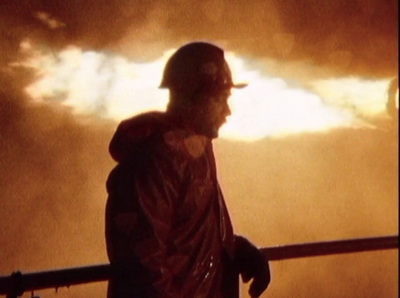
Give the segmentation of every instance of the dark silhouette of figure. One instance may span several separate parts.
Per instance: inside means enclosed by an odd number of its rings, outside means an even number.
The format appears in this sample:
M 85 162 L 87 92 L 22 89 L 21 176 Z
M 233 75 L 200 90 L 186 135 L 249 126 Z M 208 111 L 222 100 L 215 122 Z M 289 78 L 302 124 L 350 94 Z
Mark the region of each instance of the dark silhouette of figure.
M 239 273 L 245 283 L 252 280 L 249 290 L 251 297 L 258 297 L 267 287 L 270 281 L 269 264 L 256 247 L 243 237 L 234 235 L 228 212 L 217 179 L 215 162 L 211 140 L 217 138 L 219 129 L 230 114 L 228 103 L 231 88 L 244 87 L 233 83 L 229 67 L 224 58 L 224 51 L 210 43 L 196 42 L 187 44 L 176 51 L 166 64 L 161 87 L 170 89 L 170 97 L 166 112 L 148 112 L 123 121 L 119 126 L 110 143 L 110 153 L 118 163 L 110 174 L 107 182 L 108 198 L 106 209 L 106 234 L 107 250 L 110 261 L 119 272 L 109 283 L 108 297 L 118 298 L 131 297 L 207 297 L 211 298 L 226 297 L 233 298 L 239 296 Z

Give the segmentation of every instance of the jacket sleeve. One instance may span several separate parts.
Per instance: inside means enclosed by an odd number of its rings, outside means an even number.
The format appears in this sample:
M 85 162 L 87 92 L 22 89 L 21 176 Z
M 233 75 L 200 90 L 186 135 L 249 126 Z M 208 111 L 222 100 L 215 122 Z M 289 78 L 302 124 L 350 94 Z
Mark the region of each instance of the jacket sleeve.
M 178 288 L 174 285 L 173 276 L 168 265 L 167 255 L 168 243 L 171 239 L 170 235 L 173 217 L 182 183 L 182 169 L 184 163 L 170 154 L 171 152 L 166 153 L 156 149 L 155 152 L 147 152 L 144 158 L 136 162 L 134 173 L 127 175 L 130 181 L 126 182 L 130 191 L 124 192 L 125 198 L 128 202 L 114 209 L 111 219 L 118 233 L 124 240 L 113 238 L 118 247 L 113 248 L 116 257 L 122 251 L 125 255 L 130 254 L 136 257 L 142 268 L 141 275 L 145 273 L 143 278 L 147 287 L 151 288 L 151 292 L 160 294 L 164 297 L 179 297 Z

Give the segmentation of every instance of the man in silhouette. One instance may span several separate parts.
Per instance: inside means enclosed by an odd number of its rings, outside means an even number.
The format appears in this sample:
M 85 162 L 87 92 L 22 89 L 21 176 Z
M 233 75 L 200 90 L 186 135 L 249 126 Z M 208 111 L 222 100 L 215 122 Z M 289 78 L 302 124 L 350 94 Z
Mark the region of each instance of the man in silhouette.
M 139 115 L 124 121 L 120 124 L 110 143 L 110 154 L 119 163 L 111 172 L 107 182 L 108 199 L 106 209 L 106 240 L 109 259 L 116 271 L 109 284 L 108 298 L 141 297 L 207 297 L 211 298 L 226 297 L 233 298 L 239 296 L 238 283 L 240 273 L 244 282 L 252 281 L 249 291 L 251 297 L 258 297 L 267 287 L 270 281 L 268 262 L 254 245 L 241 236 L 234 235 L 227 209 L 217 179 L 212 140 L 218 137 L 218 131 L 230 114 L 228 103 L 231 88 L 244 87 L 233 83 L 229 67 L 225 60 L 223 50 L 209 43 L 195 42 L 183 46 L 172 55 L 165 67 L 161 87 L 169 89 L 170 97 L 166 112 L 151 112 Z

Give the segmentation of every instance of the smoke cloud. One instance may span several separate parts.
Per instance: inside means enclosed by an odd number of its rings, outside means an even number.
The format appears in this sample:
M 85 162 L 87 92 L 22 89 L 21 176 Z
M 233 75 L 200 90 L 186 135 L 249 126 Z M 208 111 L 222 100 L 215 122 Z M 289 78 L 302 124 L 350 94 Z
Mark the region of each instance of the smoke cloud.
M 326 1 L 309 0 L 299 1 L 184 1 L 176 0 L 164 1 L 2 0 L 0 4 L 0 227 L 0 275 L 10 274 L 14 270 L 32 271 L 102 263 L 107 262 L 104 237 L 105 181 L 114 164 L 108 154 L 108 143 L 118 123 L 87 116 L 78 116 L 58 103 L 34 103 L 22 90 L 35 79 L 34 74 L 17 65 L 25 56 L 19 49 L 25 40 L 30 40 L 45 50 L 56 53 L 71 44 L 84 49 L 115 52 L 136 61 L 149 61 L 159 57 L 163 51 L 194 39 L 213 40 L 253 61 L 264 62 L 269 71 L 286 77 L 301 78 L 305 73 L 316 78 L 351 76 L 385 78 L 398 75 L 398 0 Z M 251 143 L 218 140 L 215 147 L 221 183 L 236 231 L 261 246 L 394 234 L 398 234 L 398 130 L 342 129 L 324 133 L 300 135 L 279 139 L 266 139 Z M 398 297 L 398 251 L 386 251 L 275 262 L 271 266 L 273 280 L 265 297 Z M 105 297 L 105 283 L 61 289 L 56 295 L 53 290 L 43 291 L 44 297 Z
M 153 59 L 160 56 L 163 51 L 194 39 L 214 40 L 252 59 L 267 59 L 278 60 L 284 65 L 290 62 L 303 63 L 323 69 L 330 75 L 352 75 L 376 77 L 389 77 L 397 74 L 398 58 L 398 1 L 394 0 L 321 1 L 309 0 L 284 2 L 275 0 L 263 1 L 192 1 L 188 2 L 179 0 L 161 1 L 118 0 L 110 1 L 98 0 L 94 1 L 72 0 L 67 2 L 60 0 L 34 0 L 30 1 L 16 0 L 4 0 L 0 5 L 2 36 L 1 47 L 12 57 L 22 39 L 27 38 L 39 41 L 46 47 L 56 50 L 67 45 L 72 44 L 85 48 L 114 51 L 136 59 Z

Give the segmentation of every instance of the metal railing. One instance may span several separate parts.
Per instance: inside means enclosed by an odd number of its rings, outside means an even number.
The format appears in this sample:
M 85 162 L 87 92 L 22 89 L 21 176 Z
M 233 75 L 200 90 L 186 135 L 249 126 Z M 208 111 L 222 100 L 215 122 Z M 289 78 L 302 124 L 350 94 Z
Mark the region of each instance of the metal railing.
M 89 266 L 25 273 L 18 271 L 6 276 L 0 276 L 0 295 L 7 295 L 7 298 L 14 298 L 20 296 L 25 292 L 43 289 L 65 287 L 69 286 L 94 282 L 106 281 L 119 270 L 113 267 L 109 264 L 101 264 Z M 398 235 L 390 236 L 367 238 L 307 243 L 261 248 L 261 252 L 266 256 L 269 261 L 273 261 L 318 256 L 361 252 L 379 250 L 398 249 Z

